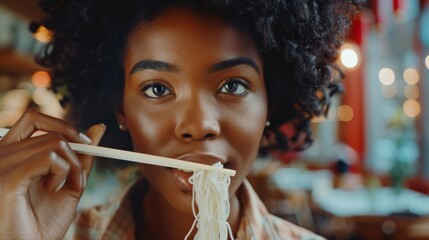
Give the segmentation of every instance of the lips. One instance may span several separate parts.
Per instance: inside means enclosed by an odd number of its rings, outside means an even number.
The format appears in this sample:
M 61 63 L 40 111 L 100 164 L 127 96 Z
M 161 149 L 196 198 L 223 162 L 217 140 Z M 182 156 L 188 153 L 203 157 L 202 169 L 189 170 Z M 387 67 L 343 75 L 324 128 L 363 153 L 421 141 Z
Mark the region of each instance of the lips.
M 192 184 L 188 182 L 189 178 L 194 174 L 191 172 L 185 172 L 181 170 L 173 168 L 168 168 L 168 170 L 172 179 L 175 184 L 179 186 L 180 190 L 184 193 L 188 194 L 192 194 Z M 218 162 L 220 162 L 225 165 L 227 162 L 226 160 L 220 157 L 214 155 L 206 154 L 186 154 L 178 157 L 176 158 L 178 159 L 186 161 L 204 164 L 208 165 L 212 165 Z
M 184 193 L 192 193 L 192 184 L 188 181 L 189 179 L 193 174 L 192 172 L 185 172 L 181 170 L 172 168 L 168 168 L 168 170 L 173 181 L 179 186 L 180 190 Z

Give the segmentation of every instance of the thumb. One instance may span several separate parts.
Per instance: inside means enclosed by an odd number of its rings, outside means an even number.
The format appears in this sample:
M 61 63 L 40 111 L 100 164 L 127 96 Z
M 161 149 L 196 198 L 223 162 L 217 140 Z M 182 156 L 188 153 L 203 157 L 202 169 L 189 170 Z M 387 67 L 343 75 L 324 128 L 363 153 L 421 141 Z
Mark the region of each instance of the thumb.
M 101 139 L 104 134 L 106 129 L 106 125 L 102 124 L 97 124 L 89 128 L 85 134 L 93 141 L 90 145 L 98 145 Z M 80 159 L 82 163 L 84 169 L 87 175 L 88 176 L 92 168 L 94 162 L 94 158 L 93 156 L 85 155 L 80 155 Z

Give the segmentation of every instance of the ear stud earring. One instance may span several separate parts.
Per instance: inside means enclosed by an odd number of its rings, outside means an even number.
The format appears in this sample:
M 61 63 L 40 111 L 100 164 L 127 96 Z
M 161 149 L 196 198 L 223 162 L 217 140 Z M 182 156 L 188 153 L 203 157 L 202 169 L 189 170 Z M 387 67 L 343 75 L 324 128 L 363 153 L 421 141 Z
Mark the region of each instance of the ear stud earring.
M 268 121 L 266 121 L 265 126 L 265 127 L 269 127 L 270 126 L 270 122 Z
M 120 130 L 125 131 L 127 130 L 127 127 L 125 125 L 121 124 L 118 125 L 118 126 Z

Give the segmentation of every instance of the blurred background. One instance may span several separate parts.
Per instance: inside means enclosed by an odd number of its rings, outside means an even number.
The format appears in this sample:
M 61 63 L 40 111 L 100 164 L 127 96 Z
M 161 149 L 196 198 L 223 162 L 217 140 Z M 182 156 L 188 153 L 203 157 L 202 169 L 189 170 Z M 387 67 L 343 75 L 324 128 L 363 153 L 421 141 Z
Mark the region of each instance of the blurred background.
M 369 0 L 354 22 L 346 43 L 342 46 L 337 64 L 345 71 L 345 94 L 335 99 L 328 116 L 314 120 L 312 124 L 315 142 L 307 151 L 297 153 L 275 152 L 271 156 L 257 159 L 249 179 L 271 212 L 330 239 L 429 239 L 429 123 L 429 100 L 429 0 Z M 43 13 L 37 6 L 37 0 L 0 0 L 0 127 L 10 127 L 28 107 L 62 119 L 65 113 L 54 94 L 49 89 L 51 79 L 49 73 L 34 62 L 34 56 L 50 38 L 50 32 L 40 26 L 34 35 L 29 31 L 30 21 L 43 19 Z M 104 170 L 100 168 L 91 176 L 89 188 L 80 206 L 82 208 L 101 202 L 129 181 L 132 170 Z M 118 176 L 113 179 L 105 176 Z M 285 125 L 284 132 L 289 130 Z

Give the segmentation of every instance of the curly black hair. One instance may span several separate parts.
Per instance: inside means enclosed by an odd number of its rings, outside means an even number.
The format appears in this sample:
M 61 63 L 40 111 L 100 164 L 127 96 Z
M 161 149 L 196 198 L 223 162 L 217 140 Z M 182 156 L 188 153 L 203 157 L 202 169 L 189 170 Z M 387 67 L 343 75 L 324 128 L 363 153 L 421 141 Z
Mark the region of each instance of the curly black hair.
M 302 148 L 311 144 L 310 122 L 313 117 L 328 113 L 331 97 L 342 90 L 342 73 L 334 63 L 337 57 L 337 50 L 344 39 L 359 2 L 348 0 L 155 0 L 129 0 L 115 1 L 93 0 L 43 0 L 39 3 L 49 16 L 42 24 L 53 32 L 53 39 L 38 56 L 37 61 L 41 64 L 52 69 L 53 80 L 52 87 L 64 103 L 71 102 L 70 116 L 77 126 L 84 129 L 94 124 L 102 122 L 116 127 L 109 128 L 105 135 L 104 145 L 128 149 L 131 147 L 130 138 L 117 129 L 114 110 L 121 102 L 124 83 L 123 57 L 124 47 L 128 34 L 139 21 L 150 21 L 167 8 L 174 6 L 182 7 L 193 10 L 198 13 L 220 16 L 250 34 L 255 40 L 264 64 L 264 77 L 268 92 L 270 126 L 268 132 L 274 133 L 276 146 L 287 150 L 300 134 L 304 133 L 306 137 Z M 284 123 L 292 123 L 297 133 L 293 136 L 285 136 L 277 129 Z

